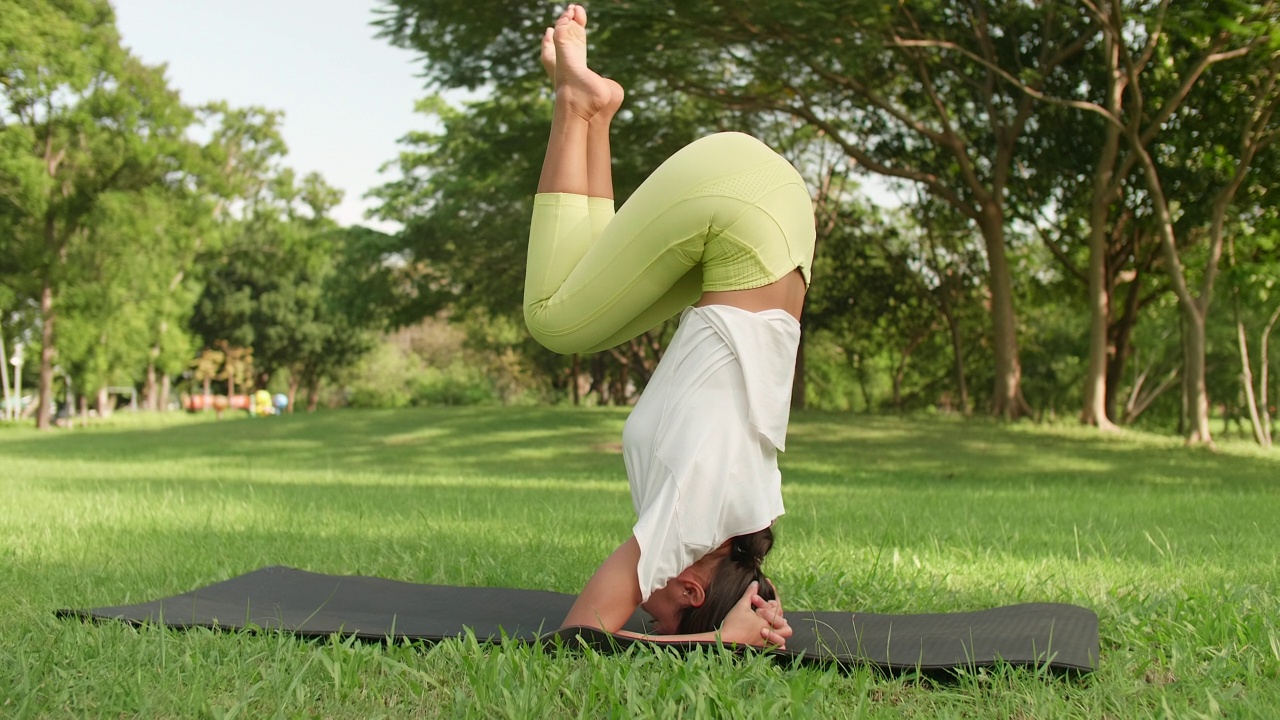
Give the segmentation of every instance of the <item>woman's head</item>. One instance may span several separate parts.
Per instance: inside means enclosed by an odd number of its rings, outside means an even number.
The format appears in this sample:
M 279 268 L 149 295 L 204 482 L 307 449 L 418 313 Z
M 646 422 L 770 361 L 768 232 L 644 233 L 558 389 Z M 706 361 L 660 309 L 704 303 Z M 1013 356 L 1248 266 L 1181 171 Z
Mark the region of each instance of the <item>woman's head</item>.
M 728 544 L 728 553 L 719 560 L 706 584 L 701 603 L 684 609 L 675 632 L 682 634 L 690 634 L 715 631 L 745 592 L 749 584 L 754 581 L 759 583 L 758 594 L 768 601 L 777 597 L 773 587 L 761 569 L 765 557 L 772 548 L 774 540 L 771 527 L 757 532 L 732 538 Z

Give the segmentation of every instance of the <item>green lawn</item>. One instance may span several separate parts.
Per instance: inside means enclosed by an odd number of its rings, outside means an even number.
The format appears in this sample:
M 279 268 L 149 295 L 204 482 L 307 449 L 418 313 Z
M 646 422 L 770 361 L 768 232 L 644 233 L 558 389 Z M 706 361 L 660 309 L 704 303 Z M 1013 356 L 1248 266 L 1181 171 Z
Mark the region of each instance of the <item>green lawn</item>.
M 53 609 L 135 602 L 184 591 L 270 564 L 432 583 L 511 586 L 574 592 L 628 531 L 633 517 L 617 444 L 625 412 L 554 408 L 345 411 L 265 420 L 174 417 L 127 420 L 90 429 L 39 434 L 25 428 L 0 428 L 0 594 L 9 617 L 0 629 L 0 716 L 293 717 L 454 716 L 511 717 L 732 715 L 736 717 L 1276 717 L 1280 697 L 1280 455 L 1231 444 L 1215 452 L 1185 449 L 1178 440 L 1131 434 L 1105 438 L 1085 429 L 807 413 L 794 418 L 783 469 L 787 508 L 769 564 L 789 608 L 902 612 L 964 610 L 1028 601 L 1067 601 L 1095 609 L 1101 618 L 1102 668 L 1092 676 L 1073 680 L 1002 668 L 966 675 L 951 683 L 781 666 L 761 657 L 741 659 L 716 650 L 683 657 L 650 648 L 613 656 L 449 642 L 432 647 L 301 641 L 288 636 L 165 631 L 57 620 Z

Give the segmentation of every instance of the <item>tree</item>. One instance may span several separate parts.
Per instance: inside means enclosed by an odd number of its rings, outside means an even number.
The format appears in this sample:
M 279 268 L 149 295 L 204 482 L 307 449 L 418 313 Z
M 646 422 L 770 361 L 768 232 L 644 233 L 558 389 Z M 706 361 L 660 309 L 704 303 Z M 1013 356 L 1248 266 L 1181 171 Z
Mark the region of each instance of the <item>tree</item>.
M 1104 139 L 1095 170 L 1090 220 L 1090 263 L 1091 349 L 1085 420 L 1102 424 L 1102 336 L 1109 298 L 1105 286 L 1105 240 L 1111 219 L 1109 210 L 1131 170 L 1139 170 L 1166 272 L 1184 314 L 1184 384 L 1190 416 L 1188 442 L 1213 442 L 1208 424 L 1208 395 L 1205 383 L 1206 321 L 1223 246 L 1222 229 L 1226 214 L 1260 150 L 1269 143 L 1276 104 L 1274 66 L 1278 43 L 1272 35 L 1276 13 L 1275 2 L 1231 2 L 1210 8 L 1184 4 L 1175 7 L 1169 1 L 1125 3 L 1116 0 L 1083 3 L 1101 35 L 1103 81 L 1064 86 L 1060 97 L 1006 72 L 1005 77 L 1029 96 L 1095 114 L 1105 121 Z M 1209 250 L 1198 273 L 1200 287 L 1193 289 L 1181 249 L 1195 244 L 1180 242 L 1170 178 L 1188 163 L 1199 165 L 1202 195 L 1212 199 L 1197 222 L 1208 238 Z M 1220 138 L 1224 120 L 1243 107 L 1236 145 L 1224 154 Z M 1204 112 L 1214 94 L 1226 91 L 1231 99 L 1218 107 L 1226 113 Z M 1221 72 L 1250 79 L 1215 83 L 1212 77 Z M 1205 152 L 1231 165 L 1223 174 L 1223 162 L 1200 162 Z M 1241 66 L 1244 57 L 1253 71 L 1218 70 Z M 1102 98 L 1086 96 L 1093 88 L 1103 88 Z M 1188 193 L 1178 203 L 1194 201 L 1198 193 Z
M 289 408 L 292 412 L 298 390 L 307 389 L 309 410 L 316 407 L 318 383 L 355 363 L 371 346 L 369 331 L 384 328 L 390 309 L 381 304 L 392 293 L 385 253 L 386 236 L 364 228 L 338 229 L 328 215 L 342 195 L 313 173 L 296 184 L 289 170 L 267 171 L 276 173 L 252 185 L 258 189 L 247 204 L 249 216 L 226 221 L 228 237 L 216 251 L 206 254 L 204 284 L 190 323 L 208 347 L 221 347 L 229 358 L 232 347 L 252 351 L 255 383 L 261 386 L 280 371 L 288 371 Z M 260 169 L 274 165 L 257 163 Z
M 956 208 L 980 229 L 986 245 L 996 366 L 993 411 L 1012 417 L 1027 412 L 1021 392 L 1012 276 L 1005 257 L 1005 202 L 1036 103 L 981 63 L 948 59 L 935 51 L 942 45 L 955 46 L 1041 84 L 1081 50 L 1088 38 L 1075 30 L 1075 18 L 1058 3 L 1000 5 L 956 0 L 893 6 L 888 13 L 877 3 L 727 3 L 617 2 L 592 6 L 599 28 L 592 51 L 600 66 L 630 82 L 629 98 L 649 112 L 649 100 L 685 95 L 749 116 L 793 115 L 821 131 L 863 169 L 915 183 Z M 498 89 L 524 75 L 534 56 L 527 50 L 545 12 L 538 3 L 501 4 L 510 12 L 496 15 L 497 2 L 469 6 L 465 11 L 434 0 L 396 0 L 381 24 L 389 38 L 426 54 L 430 79 L 444 87 L 474 87 L 491 82 Z M 458 42 L 439 43 L 443 35 Z
M 1276 329 L 1280 324 L 1280 298 L 1276 295 L 1280 286 L 1280 205 L 1276 198 L 1276 177 L 1268 175 L 1257 179 L 1245 190 L 1239 219 L 1227 229 L 1226 264 L 1223 280 L 1229 290 L 1239 362 L 1239 380 L 1255 441 L 1266 449 L 1274 445 L 1273 426 L 1277 403 L 1273 399 L 1271 379 L 1274 351 L 1272 342 Z M 1280 160 L 1280 146 L 1269 143 L 1257 165 L 1262 168 L 1275 168 Z
M 1206 322 L 1223 248 L 1225 218 L 1259 151 L 1273 137 L 1277 129 L 1272 120 L 1280 98 L 1275 82 L 1276 50 L 1271 49 L 1271 61 L 1262 63 L 1263 75 L 1251 78 L 1259 84 L 1239 99 L 1247 103 L 1234 161 L 1211 193 L 1212 203 L 1208 219 L 1208 251 L 1200 271 L 1199 289 L 1193 293 L 1183 258 L 1179 253 L 1175 219 L 1161 179 L 1161 164 L 1146 145 L 1134 123 L 1126 126 L 1126 137 L 1137 154 L 1157 220 L 1166 268 L 1180 302 L 1186 325 L 1184 357 L 1189 415 L 1188 442 L 1212 443 L 1208 420 L 1209 402 L 1205 380 Z M 1189 93 L 1199 75 L 1213 65 L 1267 50 L 1271 25 L 1266 19 L 1274 14 L 1273 3 L 1259 3 L 1247 9 L 1246 21 L 1254 24 L 1254 28 L 1220 29 L 1214 18 L 1180 16 L 1176 26 L 1187 35 L 1171 39 L 1169 52 L 1156 60 L 1188 58 L 1182 66 L 1188 68 L 1177 87 L 1179 94 Z M 1138 68 L 1126 68 L 1136 92 Z
M 121 48 L 110 5 L 103 0 L 41 0 L 17 3 L 7 0 L 0 5 L 0 46 L 6 53 L 0 71 L 6 107 L 0 112 L 0 140 L 6 171 L 0 181 L 0 195 L 7 200 L 9 224 L 1 254 L 13 262 L 1 270 L 24 297 L 38 298 L 41 333 L 38 427 L 49 428 L 53 401 L 53 378 L 64 292 L 78 283 L 81 269 L 71 261 L 90 240 L 90 223 L 103 198 L 112 193 L 137 192 L 180 179 L 186 144 L 185 132 L 193 118 L 164 80 L 163 69 L 145 66 Z

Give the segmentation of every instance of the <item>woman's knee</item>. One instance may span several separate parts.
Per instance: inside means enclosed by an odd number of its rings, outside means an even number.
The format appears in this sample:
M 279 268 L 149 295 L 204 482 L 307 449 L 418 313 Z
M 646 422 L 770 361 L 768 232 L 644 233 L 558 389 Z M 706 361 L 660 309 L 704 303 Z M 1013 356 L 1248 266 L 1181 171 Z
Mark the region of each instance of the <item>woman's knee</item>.
M 726 131 L 705 136 L 690 143 L 673 155 L 671 159 L 687 157 L 701 163 L 705 163 L 708 171 L 714 173 L 721 173 L 735 165 L 749 166 L 775 159 L 787 162 L 767 145 L 755 137 L 742 132 Z

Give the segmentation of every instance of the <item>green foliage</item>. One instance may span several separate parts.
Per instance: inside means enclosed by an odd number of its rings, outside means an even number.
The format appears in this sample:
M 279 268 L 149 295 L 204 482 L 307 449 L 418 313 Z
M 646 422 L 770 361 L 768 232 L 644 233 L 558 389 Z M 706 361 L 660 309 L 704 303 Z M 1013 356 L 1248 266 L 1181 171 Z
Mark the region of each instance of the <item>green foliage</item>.
M 416 376 L 421 373 L 422 368 L 411 356 L 388 344 L 383 344 L 367 355 L 352 371 L 353 375 L 345 384 L 349 394 L 347 402 L 354 408 L 396 408 L 409 406 L 412 399 L 412 385 Z
M 491 99 L 472 103 L 464 114 L 435 97 L 419 103 L 418 110 L 444 127 L 441 133 L 410 133 L 398 163 L 402 178 L 372 192 L 382 203 L 377 216 L 404 223 L 400 288 L 409 295 L 395 317 L 402 324 L 409 324 L 451 306 L 463 311 L 480 308 L 519 316 L 532 188 L 536 186 L 542 155 L 535 150 L 549 130 L 550 106 L 537 90 L 522 86 L 495 93 Z
M 622 117 L 616 150 L 625 165 L 635 153 L 675 149 L 673 133 L 660 130 L 687 108 L 694 133 L 725 127 L 758 132 L 788 153 L 795 143 L 787 135 L 807 136 L 840 148 L 851 165 L 922 184 L 933 197 L 981 226 L 992 269 L 993 359 L 1009 369 L 1018 363 L 1008 276 L 1004 264 L 1003 218 L 990 216 L 1018 187 L 1010 182 L 1011 163 L 1031 114 L 1031 101 L 979 63 L 953 64 L 940 60 L 927 43 L 958 43 L 978 54 L 997 52 L 999 63 L 1037 70 L 1045 76 L 1079 49 L 1072 22 L 1017 6 L 1007 6 L 994 18 L 961 2 L 938 3 L 932 10 L 902 7 L 886 16 L 884 7 L 871 3 L 838 5 L 766 3 L 731 8 L 722 3 L 682 4 L 654 2 L 593 5 L 593 63 L 628 86 L 630 115 Z M 487 12 L 459 14 L 458 8 L 421 0 L 401 0 L 389 11 L 382 27 L 393 41 L 422 50 L 431 62 L 427 74 L 441 86 L 466 85 L 468 76 L 497 81 L 499 95 L 537 75 L 535 54 L 510 51 L 520 30 L 536 26 L 533 6 L 518 7 L 524 23 L 499 27 Z M 895 375 L 900 380 L 912 348 L 919 346 L 928 323 L 915 321 L 901 327 Z M 467 34 L 468 53 L 440 48 L 425 27 L 447 36 Z M 1046 49 L 1059 41 L 1066 48 L 1060 57 Z M 899 304 L 929 304 L 900 294 Z M 874 323 L 873 315 L 864 315 L 858 322 Z M 815 187 L 824 179 L 809 174 Z M 627 134 L 642 127 L 650 133 Z
M 0 4 L 0 38 L 3 105 L 0 109 L 0 199 L 0 282 L 13 289 L 15 307 L 40 303 L 40 425 L 48 425 L 55 361 L 67 372 L 83 373 L 89 382 L 136 379 L 137 365 L 159 360 L 172 367 L 187 347 L 181 332 L 184 302 L 173 297 L 190 262 L 192 236 L 182 225 L 194 168 L 194 145 L 185 135 L 195 116 L 168 86 L 162 69 L 145 66 L 120 46 L 111 7 L 103 1 L 41 2 Z
M 1089 366 L 1088 281 L 1098 259 L 1109 304 L 1105 334 L 1111 415 L 1161 428 L 1185 427 L 1179 383 L 1164 383 L 1187 359 L 1186 311 L 1169 300 L 1182 279 L 1205 309 L 1205 381 L 1214 406 L 1229 416 L 1243 404 L 1235 305 L 1249 341 L 1255 370 L 1276 368 L 1278 341 L 1261 357 L 1261 339 L 1274 303 L 1278 89 L 1275 0 L 1238 0 L 1210 5 L 1149 1 L 1096 5 L 932 0 L 922 3 L 592 2 L 592 62 L 627 87 L 628 99 L 614 124 L 615 182 L 620 202 L 673 150 L 712 130 L 754 132 L 793 161 L 816 191 L 820 229 L 818 268 L 806 312 L 809 400 L 823 407 L 903 411 L 990 408 L 1013 347 L 1027 397 L 1042 416 L 1074 416 Z M 259 107 L 183 106 L 159 69 L 145 66 L 121 47 L 110 5 L 101 0 L 0 0 L 0 309 L 7 348 L 24 339 L 30 369 L 42 364 L 46 396 L 55 370 L 83 389 L 178 374 L 201 352 L 227 340 L 294 391 L 339 381 L 385 327 L 407 327 L 443 311 L 466 333 L 466 357 L 407 370 L 404 388 L 372 403 L 525 402 L 568 398 L 579 379 L 597 388 L 641 386 L 663 338 L 589 358 L 555 357 L 530 343 L 519 322 L 528 212 L 548 129 L 551 97 L 535 48 L 553 10 L 541 2 L 394 0 L 381 4 L 380 30 L 390 42 L 420 51 L 431 90 L 484 89 L 483 97 L 455 108 L 436 95 L 419 104 L 431 131 L 408 135 L 396 165 L 402 177 L 375 191 L 381 218 L 404 223 L 399 235 L 335 226 L 325 218 L 341 195 L 316 174 L 300 177 L 286 166 L 281 112 Z M 872 212 L 853 180 L 863 171 L 899 178 L 906 205 L 896 213 Z M 1115 112 L 1136 135 L 1107 161 L 1105 99 L 1116 69 L 1131 72 Z M 1172 256 L 1158 247 L 1160 194 L 1171 212 Z M 1161 190 L 1151 189 L 1137 150 L 1149 151 Z M 1106 33 L 1119 43 L 1116 68 L 1108 66 Z M 1087 241 L 1096 229 L 1107 237 L 1099 259 Z M 1221 267 L 1216 237 L 1230 243 L 1228 267 Z M 1116 173 L 1103 193 L 1095 183 L 1105 169 Z M 203 122 L 207 143 L 191 140 L 195 121 Z M 1007 260 L 1012 290 L 999 282 Z
M 327 216 L 343 195 L 313 172 L 300 180 L 282 162 L 286 149 L 280 133 L 280 113 L 259 108 L 233 109 L 219 103 L 206 108 L 206 121 L 219 123 L 204 156 L 216 170 L 208 186 L 218 199 L 215 208 L 220 240 L 202 255 L 203 287 L 190 323 L 208 349 L 224 343 L 253 350 L 258 383 L 265 385 L 277 373 L 289 376 L 290 398 L 302 387 L 314 398 L 322 381 L 335 379 L 373 346 L 373 334 L 387 324 L 395 285 L 384 234 L 364 228 L 338 228 Z
M 478 315 L 463 322 L 431 318 L 388 337 L 341 379 L 347 393 L 346 402 L 356 408 L 391 408 L 413 406 L 496 404 L 515 405 L 529 404 L 544 399 L 540 383 L 518 350 L 527 340 L 523 326 L 506 318 Z
M 384 343 L 363 359 L 346 378 L 347 402 L 353 408 L 380 408 L 389 409 L 413 406 L 492 404 L 497 400 L 491 380 L 480 369 L 457 358 L 445 366 L 441 367 L 426 364 L 421 357 L 405 352 L 393 345 Z
M 805 407 L 820 410 L 873 413 L 882 409 L 883 401 L 891 393 L 887 374 L 880 366 L 880 358 L 863 356 L 853 352 L 843 343 L 824 330 L 807 331 L 805 342 L 806 393 Z
M 825 188 L 828 166 L 813 162 L 805 144 L 837 146 L 850 166 L 905 180 L 922 192 L 905 215 L 863 234 L 864 213 L 852 193 L 834 195 L 836 227 L 820 254 L 806 325 L 824 334 L 818 396 L 839 395 L 830 358 L 840 355 L 863 387 L 869 371 L 889 375 L 892 400 L 877 399 L 877 407 L 923 408 L 965 395 L 968 408 L 1000 407 L 1003 384 L 1020 364 L 1027 397 L 1042 413 L 1067 413 L 1083 399 L 1090 355 L 1105 351 L 1108 407 L 1118 421 L 1171 334 L 1192 343 L 1176 312 L 1147 311 L 1177 286 L 1159 249 L 1154 196 L 1136 158 L 1148 146 L 1176 217 L 1180 271 L 1210 299 L 1214 269 L 1203 241 L 1218 188 L 1247 163 L 1250 142 L 1261 152 L 1229 215 L 1248 218 L 1274 199 L 1275 164 L 1275 3 L 1242 1 L 1208 6 L 1144 1 L 1084 7 L 1076 3 L 988 3 L 941 0 L 924 4 L 593 2 L 591 62 L 629 89 L 614 141 L 617 169 L 649 169 L 687 134 L 728 127 L 756 132 L 795 161 L 814 188 Z M 436 89 L 490 87 L 494 100 L 440 113 L 443 131 L 402 157 L 402 169 L 421 172 L 418 195 L 388 185 L 384 200 L 391 217 L 411 217 L 421 230 L 407 232 L 426 272 L 417 284 L 426 309 L 484 305 L 501 314 L 516 306 L 516 281 L 481 291 L 490 269 L 505 261 L 513 280 L 522 264 L 519 246 L 485 240 L 466 250 L 486 258 L 481 275 L 456 251 L 458 239 L 480 237 L 478 218 L 492 218 L 500 238 L 519 236 L 541 148 L 546 109 L 534 48 L 552 13 L 536 2 L 484 2 L 464 7 L 435 0 L 392 0 L 379 24 L 389 41 L 424 53 L 424 73 Z M 1230 336 L 1208 338 L 1210 395 L 1220 400 L 1236 395 Z M 1106 111 L 1139 137 L 1108 157 Z M 1088 326 L 1085 291 L 1092 281 L 1108 294 L 1109 310 Z M 490 202 L 494 182 L 509 186 L 499 213 Z M 1123 83 L 1116 108 L 1106 97 L 1117 77 Z M 1109 65 L 1107 36 L 1117 43 L 1117 66 Z M 500 137 L 523 146 L 517 163 Z M 862 249 L 863 235 L 887 238 Z
M 100 0 L 14 2 L 0 4 L 0 77 L 4 91 L 0 122 L 0 284 L 8 289 L 1 310 L 41 352 L 43 409 L 49 411 L 54 364 L 83 388 L 146 383 L 145 390 L 155 402 L 155 376 L 182 373 L 197 352 L 187 327 L 198 297 L 215 299 L 200 305 L 194 322 L 207 344 L 247 356 L 252 344 L 259 369 L 284 369 L 310 389 L 352 363 L 369 345 L 366 328 L 381 326 L 387 312 L 372 309 L 368 298 L 378 295 L 385 252 L 370 254 L 370 231 L 339 232 L 325 216 L 342 196 L 314 173 L 299 180 L 280 162 L 286 150 L 280 132 L 281 113 L 260 108 L 237 109 L 218 101 L 198 110 L 182 105 L 159 69 L 145 66 L 120 46 L 110 5 Z M 187 135 L 197 116 L 209 129 L 210 141 L 201 147 Z M 225 259 L 226 267 L 208 267 Z

